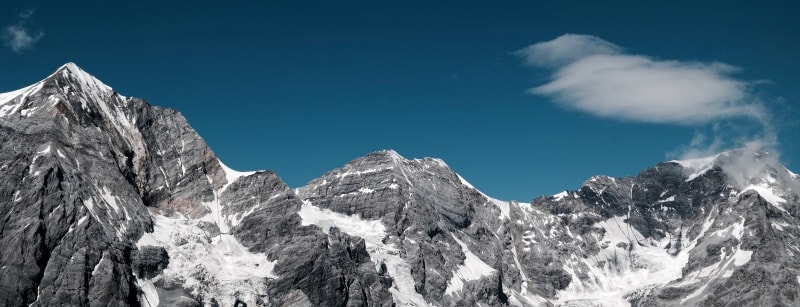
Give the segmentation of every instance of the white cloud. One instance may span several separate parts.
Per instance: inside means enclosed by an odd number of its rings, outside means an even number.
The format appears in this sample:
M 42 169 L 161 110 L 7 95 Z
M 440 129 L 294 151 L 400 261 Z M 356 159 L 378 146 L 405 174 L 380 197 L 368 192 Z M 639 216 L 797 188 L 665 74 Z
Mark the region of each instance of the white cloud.
M 748 124 L 741 121 L 725 121 L 723 122 L 717 122 L 711 125 L 711 130 L 702 132 L 697 131 L 689 144 L 683 145 L 679 148 L 671 152 L 667 153 L 666 157 L 670 159 L 681 159 L 679 160 L 702 158 L 714 155 L 726 151 L 746 148 L 751 151 L 763 151 L 773 153 L 773 156 L 779 156 L 777 149 L 779 145 L 778 137 L 778 133 L 773 126 L 760 123 L 752 123 Z
M 580 59 L 591 55 L 610 54 L 618 54 L 623 50 L 618 46 L 594 36 L 587 35 L 565 34 L 553 40 L 534 44 L 516 52 L 516 54 L 522 57 L 530 65 L 554 68 L 568 64 Z
M 603 117 L 642 122 L 686 124 L 699 124 L 730 117 L 749 117 L 766 123 L 766 113 L 761 105 L 752 101 L 748 91 L 749 83 L 732 78 L 731 74 L 737 71 L 735 67 L 717 62 L 707 63 L 661 60 L 642 55 L 625 54 L 621 47 L 594 36 L 566 34 L 550 41 L 537 43 L 516 52 L 527 64 L 554 70 L 550 82 L 530 89 L 530 93 L 550 97 L 563 106 Z
M 694 159 L 708 157 L 729 149 L 725 147 L 727 145 L 721 137 L 716 133 L 712 140 L 708 141 L 706 134 L 696 133 L 689 144 L 683 147 L 680 151 L 680 153 L 670 153 L 669 156 L 677 156 L 681 159 Z M 715 133 L 717 129 L 715 126 Z
M 5 45 L 12 49 L 15 52 L 20 53 L 26 50 L 32 49 L 35 43 L 42 39 L 45 33 L 41 31 L 34 31 L 29 28 L 29 22 L 34 13 L 34 10 L 28 10 L 19 14 L 17 23 L 7 26 L 3 30 L 3 38 Z

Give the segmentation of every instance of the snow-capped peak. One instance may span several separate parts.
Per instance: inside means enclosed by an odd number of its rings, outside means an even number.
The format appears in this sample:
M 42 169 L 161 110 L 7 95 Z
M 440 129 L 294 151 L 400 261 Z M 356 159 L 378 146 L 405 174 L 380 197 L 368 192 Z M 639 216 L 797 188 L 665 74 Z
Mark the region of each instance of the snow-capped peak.
M 16 112 L 22 105 L 19 101 L 25 99 L 16 99 L 22 96 L 28 96 L 38 91 L 41 87 L 41 82 L 16 90 L 4 93 L 0 93 L 0 117 L 3 117 L 9 114 Z
M 715 166 L 715 162 L 720 155 L 725 154 L 723 153 L 715 155 L 706 157 L 680 160 L 673 160 L 668 162 L 677 163 L 687 170 L 691 170 L 691 173 L 687 177 L 686 181 L 690 181 L 703 174 Z
M 383 154 L 391 158 L 393 161 L 398 162 L 404 162 L 408 160 L 406 159 L 397 152 L 395 150 L 389 149 L 385 149 L 387 150 L 381 150 L 376 153 L 381 154 Z
M 763 180 L 770 177 L 793 178 L 792 173 L 778 161 L 777 156 L 761 150 L 752 148 L 741 148 L 720 153 L 712 156 L 692 159 L 670 161 L 678 164 L 687 170 L 687 182 L 694 179 L 715 167 L 719 167 L 723 169 L 728 176 L 739 181 L 740 184 L 744 184 L 754 180 Z
M 232 169 L 226 165 L 220 160 L 218 160 L 220 166 L 224 172 L 226 178 L 226 182 L 223 186 L 219 191 L 220 193 L 226 190 L 228 186 L 230 186 L 233 182 L 242 177 L 249 176 L 257 172 L 253 171 L 245 172 L 237 171 Z
M 800 183 L 796 179 L 796 175 L 780 163 L 776 155 L 754 148 L 747 147 L 720 153 L 716 155 L 703 158 L 670 161 L 680 165 L 685 169 L 686 181 L 691 181 L 716 167 L 720 168 L 726 176 L 727 183 L 739 191 L 755 190 L 766 200 L 778 207 L 782 196 L 795 193 L 800 189 Z
M 60 67 L 51 77 L 60 74 L 66 77 L 70 74 L 77 81 L 90 87 L 90 88 L 104 92 L 113 92 L 113 89 L 82 69 L 72 62 L 68 62 Z
M 26 98 L 32 96 L 55 78 L 63 78 L 69 80 L 70 83 L 75 82 L 73 87 L 78 86 L 84 91 L 93 96 L 109 96 L 114 94 L 113 89 L 79 67 L 74 63 L 70 62 L 59 67 L 56 71 L 46 78 L 31 85 L 20 89 L 4 93 L 0 93 L 0 117 L 24 111 L 32 106 L 26 104 Z M 59 83 L 65 90 L 71 86 Z

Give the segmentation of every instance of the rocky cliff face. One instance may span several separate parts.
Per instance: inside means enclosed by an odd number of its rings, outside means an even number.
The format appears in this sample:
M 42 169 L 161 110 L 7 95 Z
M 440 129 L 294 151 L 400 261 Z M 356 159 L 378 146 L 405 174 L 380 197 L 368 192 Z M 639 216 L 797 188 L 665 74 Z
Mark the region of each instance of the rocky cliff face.
M 798 210 L 800 180 L 766 153 L 743 149 L 704 159 L 666 162 L 628 178 L 592 177 L 578 189 L 521 203 L 495 200 L 479 192 L 439 159 L 406 159 L 393 151 L 379 151 L 357 159 L 297 189 L 288 188 L 272 171 L 238 172 L 225 167 L 179 113 L 120 95 L 73 64 L 67 64 L 45 79 L 29 87 L 0 95 L 0 280 L 0 306 L 92 305 L 115 306 L 458 306 L 475 305 L 549 306 L 798 305 L 800 266 L 794 254 L 800 252 Z
M 326 234 L 318 228 L 301 225 L 298 212 L 303 202 L 272 172 L 238 173 L 224 166 L 178 112 L 149 105 L 139 99 L 123 97 L 73 64 L 67 64 L 44 80 L 22 90 L 0 96 L 0 182 L 0 256 L 0 306 L 98 305 L 107 306 L 146 305 L 209 305 L 234 306 L 237 302 L 252 305 L 296 305 L 391 304 L 391 298 L 376 270 L 365 253 L 363 241 L 340 233 Z
M 398 263 L 409 268 L 408 280 L 426 303 L 438 305 L 457 305 L 482 303 L 492 305 L 649 306 L 700 305 L 797 305 L 798 265 L 795 259 L 797 227 L 798 178 L 765 153 L 742 149 L 703 159 L 662 163 L 631 178 L 592 177 L 579 189 L 536 199 L 531 203 L 505 202 L 489 198 L 472 187 L 437 159 L 407 160 L 391 151 L 373 153 L 326 174 L 297 190 L 305 204 L 300 217 L 319 225 L 342 225 L 348 222 L 304 217 L 304 211 L 319 210 L 324 213 L 358 217 L 361 221 L 378 222 L 386 228 L 386 235 L 368 251 L 378 263 Z M 400 259 L 390 259 L 381 249 L 396 248 Z M 360 235 L 360 230 L 350 226 L 353 235 Z

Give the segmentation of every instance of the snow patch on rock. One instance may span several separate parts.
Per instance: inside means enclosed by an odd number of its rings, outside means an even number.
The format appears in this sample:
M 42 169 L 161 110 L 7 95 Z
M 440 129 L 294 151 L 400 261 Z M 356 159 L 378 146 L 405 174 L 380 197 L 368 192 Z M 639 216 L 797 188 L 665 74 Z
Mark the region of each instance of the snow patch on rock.
M 719 155 L 710 156 L 702 158 L 679 160 L 675 160 L 669 161 L 680 164 L 684 169 L 691 170 L 692 172 L 688 174 L 686 181 L 690 181 L 702 175 L 706 172 L 714 167 L 715 161 Z
M 688 261 L 689 252 L 696 245 L 696 241 L 681 250 L 679 254 L 674 256 L 667 253 L 666 245 L 670 243 L 669 237 L 656 241 L 645 237 L 632 226 L 624 221 L 624 217 L 615 217 L 596 223 L 593 227 L 605 229 L 605 234 L 597 240 L 605 246 L 595 257 L 586 259 L 575 256 L 565 260 L 564 270 L 572 275 L 572 281 L 567 289 L 558 292 L 557 297 L 558 304 L 585 304 L 589 306 L 631 306 L 625 297 L 638 290 L 668 283 L 681 277 L 683 268 Z M 711 223 L 706 223 L 699 237 L 710 227 Z M 579 279 L 578 274 L 589 275 L 588 279 Z
M 559 201 L 568 196 L 569 194 L 569 192 L 567 191 L 563 191 L 561 192 L 556 194 L 552 196 L 555 201 Z
M 510 219 L 510 202 L 496 199 L 491 197 L 477 189 L 459 174 L 456 174 L 457 177 L 462 184 L 467 187 L 476 191 L 482 195 L 489 200 L 489 202 L 495 205 L 499 208 L 501 215 L 497 218 L 501 219 Z
M 64 74 L 71 73 L 76 79 L 98 91 L 109 92 L 114 91 L 111 87 L 105 84 L 90 74 L 78 67 L 75 63 L 70 62 L 62 66 L 58 71 L 60 71 Z
M 22 106 L 23 106 L 27 96 L 29 96 L 39 91 L 42 87 L 42 82 L 37 83 L 21 89 L 9 92 L 4 93 L 0 93 L 0 117 L 4 117 L 7 115 L 15 113 L 19 111 Z
M 152 281 L 140 279 L 136 276 L 136 283 L 142 290 L 142 294 L 139 298 L 139 302 L 141 306 L 146 307 L 158 307 L 160 302 L 157 290 Z
M 351 216 L 316 207 L 309 200 L 303 200 L 304 205 L 298 213 L 302 220 L 302 225 L 315 225 L 321 228 L 326 234 L 331 227 L 336 227 L 349 235 L 363 238 L 368 252 L 372 261 L 379 267 L 381 263 L 385 264 L 389 275 L 394 279 L 394 283 L 389 290 L 393 297 L 393 301 L 399 306 L 425 306 L 429 305 L 421 295 L 414 288 L 414 280 L 411 274 L 411 267 L 399 255 L 399 251 L 394 244 L 386 244 L 381 241 L 386 235 L 385 226 L 378 220 L 363 220 L 358 215 Z
M 451 295 L 462 290 L 465 282 L 477 280 L 490 275 L 496 270 L 484 262 L 472 252 L 470 250 L 466 244 L 454 236 L 452 237 L 460 246 L 465 255 L 465 258 L 463 264 L 459 266 L 457 270 L 453 272 L 453 276 L 448 283 L 445 293 Z
M 740 194 L 750 190 L 756 191 L 760 196 L 775 207 L 784 212 L 789 212 L 782 206 L 786 201 L 785 199 L 779 196 L 770 187 L 763 185 L 751 185 L 742 190 Z
M 218 160 L 219 164 L 224 172 L 226 178 L 226 182 L 219 191 L 220 194 L 227 189 L 227 187 L 240 178 L 243 177 L 249 176 L 257 172 L 254 171 L 246 172 L 237 171 L 232 169 L 227 166 L 220 160 Z
M 147 282 L 154 282 L 160 279 L 181 285 L 194 295 L 217 298 L 217 301 L 234 302 L 237 298 L 252 306 L 256 305 L 255 298 L 268 295 L 263 278 L 276 278 L 272 271 L 277 261 L 269 261 L 266 255 L 261 253 L 252 253 L 231 235 L 223 234 L 212 236 L 200 227 L 201 221 L 189 219 L 182 216 L 169 217 L 158 214 L 152 214 L 154 225 L 154 232 L 144 234 L 136 243 L 137 247 L 152 246 L 160 246 L 165 248 L 170 258 L 169 264 L 162 274 L 140 284 L 147 286 Z

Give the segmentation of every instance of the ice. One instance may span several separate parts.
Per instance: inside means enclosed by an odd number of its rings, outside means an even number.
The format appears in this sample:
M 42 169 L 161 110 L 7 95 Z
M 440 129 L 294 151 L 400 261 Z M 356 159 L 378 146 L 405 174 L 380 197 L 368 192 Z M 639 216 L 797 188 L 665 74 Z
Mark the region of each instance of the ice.
M 750 261 L 753 251 L 741 250 L 741 239 L 744 233 L 745 227 L 745 220 L 741 219 L 740 221 L 725 228 L 714 232 L 708 236 L 704 237 L 705 232 L 711 226 L 708 218 L 703 230 L 696 238 L 706 240 L 714 240 L 714 237 L 718 237 L 724 240 L 730 237 L 738 239 L 740 243 L 733 248 L 733 254 L 727 253 L 725 249 L 721 247 L 719 260 L 718 261 L 699 270 L 694 271 L 686 275 L 681 282 L 677 283 L 676 286 L 690 285 L 702 282 L 704 284 L 681 301 L 682 304 L 702 295 L 707 288 L 707 281 L 714 279 L 731 277 L 734 272 L 735 268 L 743 265 Z
M 462 182 L 461 183 L 468 187 L 468 188 L 475 189 L 475 187 L 473 186 L 466 180 L 460 175 L 457 174 L 458 179 Z
M 215 297 L 219 300 L 232 302 L 237 298 L 243 300 L 249 305 L 255 306 L 255 297 L 267 295 L 263 278 L 277 278 L 272 272 L 276 262 L 269 261 L 265 254 L 251 252 L 235 239 L 234 235 L 220 234 L 212 237 L 197 225 L 199 221 L 180 216 L 168 217 L 158 214 L 152 214 L 154 225 L 154 232 L 144 234 L 136 243 L 137 247 L 152 246 L 163 246 L 170 256 L 169 264 L 162 273 L 144 284 L 161 279 L 182 284 L 185 288 L 203 292 L 203 296 Z
M 557 201 L 558 201 L 569 195 L 568 191 L 565 191 L 561 192 L 552 196 L 556 202 Z
M 429 305 L 421 295 L 416 292 L 410 266 L 399 256 L 399 252 L 394 244 L 386 244 L 381 241 L 386 235 L 385 226 L 378 220 L 365 220 L 357 216 L 350 216 L 319 208 L 315 206 L 308 200 L 303 200 L 304 204 L 299 212 L 303 225 L 318 225 L 326 234 L 331 227 L 336 227 L 349 235 L 363 238 L 368 252 L 372 260 L 378 267 L 382 263 L 386 265 L 389 275 L 394 279 L 394 283 L 389 290 L 393 297 L 394 303 L 399 306 L 425 306 Z
M 384 152 L 390 156 L 393 160 L 398 161 L 402 161 L 407 160 L 396 151 L 392 149 L 387 149 L 389 150 L 383 150 L 383 152 Z
M 41 147 L 44 146 L 44 148 L 36 152 L 31 161 L 31 165 L 29 169 L 29 174 L 33 174 L 38 175 L 40 171 L 36 171 L 36 161 L 40 158 L 50 153 L 51 153 L 51 143 L 49 142 L 47 143 L 39 146 L 39 148 L 43 148 Z
M 32 107 L 32 108 L 21 110 L 20 113 L 22 116 L 29 117 L 36 113 L 41 107 Z
M 736 249 L 736 252 L 732 255 L 727 255 L 724 250 L 721 253 L 719 261 L 704 268 L 698 272 L 694 272 L 685 277 L 685 282 L 680 284 L 690 284 L 700 282 L 699 278 L 704 278 L 708 280 L 716 278 L 728 278 L 733 275 L 735 267 L 743 265 L 750 261 L 753 251 L 740 250 L 741 243 Z M 708 284 L 703 284 L 702 286 L 684 298 L 680 303 L 683 304 L 692 299 L 701 295 L 706 289 Z
M 71 76 L 76 80 L 82 84 L 85 97 L 79 96 L 83 108 L 88 109 L 87 102 L 92 101 L 100 110 L 95 110 L 105 115 L 105 117 L 120 134 L 123 138 L 133 149 L 137 153 L 144 151 L 144 142 L 140 132 L 135 124 L 135 119 L 131 118 L 120 106 L 128 102 L 127 98 L 113 91 L 113 89 L 79 68 L 73 63 L 67 63 L 55 73 L 60 73 L 65 77 Z
M 115 196 L 111 195 L 110 191 L 105 187 L 103 187 L 101 191 L 101 196 L 106 203 L 113 208 L 116 213 L 120 213 L 120 208 L 117 202 L 118 198 Z
M 608 242 L 607 247 L 601 250 L 596 257 L 586 259 L 574 256 L 565 260 L 565 270 L 574 277 L 567 289 L 558 292 L 557 297 L 559 304 L 584 303 L 591 306 L 631 306 L 625 297 L 636 290 L 668 283 L 681 277 L 683 268 L 688 261 L 688 253 L 695 246 L 695 242 L 682 249 L 678 255 L 674 256 L 667 253 L 665 247 L 670 242 L 669 238 L 665 238 L 660 241 L 654 241 L 647 238 L 630 225 L 624 222 L 622 217 L 615 217 L 598 223 L 593 226 L 605 229 L 605 233 L 599 242 Z M 590 277 L 583 282 L 577 275 L 580 268 L 589 268 L 581 274 L 586 274 Z M 630 250 L 617 246 L 618 243 L 626 243 Z M 701 230 L 701 237 L 707 228 Z
M 510 219 L 510 206 L 511 206 L 510 202 L 496 199 L 486 196 L 489 201 L 499 208 L 500 212 L 500 216 L 498 218 L 501 220 L 506 219 Z
M 499 208 L 501 213 L 498 218 L 502 220 L 502 219 L 506 218 L 510 219 L 510 202 L 496 199 L 489 196 L 477 189 L 459 174 L 455 174 L 461 183 L 469 188 L 473 189 L 482 195 Z
M 657 201 L 660 203 L 671 202 L 675 201 L 675 196 L 673 196 L 675 195 L 671 196 L 665 199 Z
M 451 295 L 458 291 L 461 291 L 465 282 L 477 280 L 490 275 L 496 270 L 488 265 L 473 253 L 471 252 L 466 244 L 454 236 L 452 237 L 461 247 L 465 255 L 465 259 L 463 264 L 459 266 L 458 270 L 454 272 L 453 276 L 448 283 L 445 293 Z
M 363 187 L 358 190 L 359 193 L 366 194 L 373 193 L 374 191 L 373 189 L 365 188 L 367 187 Z
M 102 255 L 100 260 L 98 262 L 94 267 L 92 272 L 91 275 L 94 276 L 96 275 L 101 264 L 105 258 L 107 254 L 108 253 L 104 251 Z
M 142 295 L 139 299 L 140 305 L 146 307 L 158 307 L 160 302 L 158 294 L 156 289 L 152 281 L 148 280 L 142 280 L 137 277 L 136 282 L 142 290 Z
M 0 106 L 3 106 L 12 101 L 31 87 L 34 85 L 32 85 L 27 87 L 20 89 L 4 93 L 0 93 Z M 0 113 L 0 117 L 6 114 Z
M 159 169 L 162 174 L 164 178 L 165 184 L 168 189 L 171 188 L 170 185 L 170 181 L 163 167 L 161 166 L 159 166 Z
M 0 93 L 0 117 L 18 112 L 23 106 L 27 96 L 34 94 L 42 88 L 43 82 L 41 81 L 34 84 L 18 90 L 4 93 Z M 109 96 L 113 93 L 113 89 L 79 68 L 75 63 L 67 63 L 60 68 L 52 75 L 47 78 L 49 78 L 60 72 L 61 74 L 66 75 L 70 74 L 90 88 L 90 92 L 96 97 L 98 93 L 104 93 Z M 29 116 L 35 112 L 36 108 L 21 111 L 22 115 Z
M 24 104 L 26 97 L 35 93 L 41 89 L 43 83 L 39 82 L 37 83 L 21 89 L 10 92 L 4 93 L 0 93 L 0 118 L 10 114 L 16 113 Z M 13 102 L 16 100 L 16 103 Z
M 91 214 L 95 221 L 99 221 L 99 220 L 95 212 L 94 203 L 94 198 L 90 197 L 90 198 L 85 199 L 83 203 L 85 208 L 87 208 L 88 212 Z
M 509 297 L 509 304 L 512 306 L 547 306 L 550 302 L 540 296 L 532 294 L 527 292 L 527 285 L 529 280 L 519 260 L 516 244 L 511 244 L 511 250 L 515 264 L 519 271 L 522 281 L 519 292 L 510 288 L 511 294 Z
M 669 162 L 674 162 L 679 164 L 686 169 L 689 169 L 693 171 L 686 180 L 687 182 L 692 180 L 700 176 L 712 168 L 713 168 L 715 160 L 720 156 L 718 155 L 701 158 L 681 160 L 674 160 Z
M 79 80 L 97 90 L 108 92 L 110 92 L 114 90 L 100 81 L 90 74 L 84 71 L 78 67 L 75 63 L 70 62 L 62 66 L 59 70 L 64 72 L 66 75 L 66 71 L 68 71 Z
M 246 172 L 242 172 L 234 170 L 225 165 L 220 159 L 218 161 L 224 172 L 226 177 L 226 182 L 223 186 L 219 191 L 220 194 L 227 189 L 227 187 L 241 177 L 245 177 L 257 173 L 254 171 Z
M 688 301 L 702 294 L 706 289 L 708 285 L 706 284 L 703 285 L 692 293 L 692 294 L 687 295 L 684 299 L 681 300 L 681 304 L 685 304 Z
M 783 205 L 786 201 L 785 199 L 779 196 L 770 188 L 766 186 L 762 185 L 751 185 L 742 190 L 740 194 L 750 190 L 756 191 L 760 196 L 775 207 L 784 212 L 788 213 L 788 212 Z
M 250 252 L 230 234 L 222 234 L 213 239 L 211 247 L 212 252 L 210 261 L 205 262 L 206 268 L 215 273 L 220 280 L 227 281 L 248 279 L 254 277 L 265 277 L 274 278 L 278 277 L 272 273 L 275 263 L 268 261 L 266 255 L 262 254 L 254 254 Z
M 753 251 L 749 251 L 738 249 L 736 253 L 734 254 L 733 259 L 733 264 L 736 266 L 740 266 L 745 264 L 750 261 L 751 257 L 752 257 Z
M 67 232 L 70 233 L 75 230 L 75 226 L 79 226 L 86 222 L 88 219 L 88 215 L 84 215 L 84 216 L 80 218 L 76 224 L 74 224 L 70 225 L 70 227 Z
M 378 167 L 376 168 L 370 168 L 362 170 L 354 171 L 350 169 L 343 173 L 340 173 L 335 176 L 338 178 L 343 178 L 349 176 L 357 176 L 379 172 L 381 172 L 392 168 L 390 167 Z
M 722 238 L 734 237 L 741 243 L 742 238 L 744 234 L 745 226 L 745 219 L 743 218 L 738 222 L 733 224 L 723 229 L 717 231 L 712 234 L 716 236 Z M 745 258 L 749 260 L 749 255 Z M 745 259 L 744 257 L 739 259 Z M 723 253 L 724 256 L 720 258 L 725 258 Z M 742 244 L 740 243 L 739 246 Z
M 361 194 L 369 194 L 374 192 L 375 190 L 369 188 L 363 187 L 362 187 L 358 189 L 358 190 L 342 194 L 334 196 L 337 197 L 337 198 L 349 196 Z M 391 186 L 388 187 L 391 188 Z

